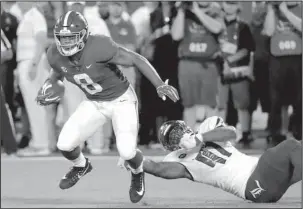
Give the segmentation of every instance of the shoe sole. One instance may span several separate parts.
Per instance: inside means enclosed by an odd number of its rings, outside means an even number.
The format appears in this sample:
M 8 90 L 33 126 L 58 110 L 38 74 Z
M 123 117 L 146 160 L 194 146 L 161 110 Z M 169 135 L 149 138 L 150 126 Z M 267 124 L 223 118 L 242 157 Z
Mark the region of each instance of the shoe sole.
M 130 199 L 132 203 L 136 203 L 140 202 L 143 197 L 144 197 L 145 193 L 145 191 L 144 191 L 142 196 L 140 196 L 140 198 L 136 200 L 134 200 L 130 198 Z

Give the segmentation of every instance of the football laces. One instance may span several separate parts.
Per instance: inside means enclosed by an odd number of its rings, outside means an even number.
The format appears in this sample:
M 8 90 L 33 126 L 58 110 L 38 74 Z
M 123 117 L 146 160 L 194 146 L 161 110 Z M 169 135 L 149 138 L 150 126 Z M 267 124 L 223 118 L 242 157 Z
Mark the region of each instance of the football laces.
M 57 101 L 61 98 L 58 96 L 51 98 L 46 97 L 45 100 L 47 102 L 52 102 Z
M 52 85 L 48 83 L 45 83 L 42 88 L 42 94 L 45 95 L 47 90 L 52 87 Z

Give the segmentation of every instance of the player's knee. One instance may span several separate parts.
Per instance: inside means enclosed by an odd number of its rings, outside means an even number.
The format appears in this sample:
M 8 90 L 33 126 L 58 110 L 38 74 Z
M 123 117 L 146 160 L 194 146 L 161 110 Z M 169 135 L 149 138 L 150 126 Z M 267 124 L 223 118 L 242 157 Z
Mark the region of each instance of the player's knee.
M 59 136 L 57 144 L 57 148 L 61 151 L 71 151 L 75 149 L 78 145 L 75 143 L 74 142 L 79 140 L 76 140 L 77 137 L 76 136 L 72 136 L 72 134 L 68 136 L 66 134 L 62 133 Z
M 126 133 L 121 133 L 116 136 L 116 142 L 118 151 L 121 158 L 125 160 L 129 160 L 135 157 L 136 153 L 136 136 L 132 134 Z

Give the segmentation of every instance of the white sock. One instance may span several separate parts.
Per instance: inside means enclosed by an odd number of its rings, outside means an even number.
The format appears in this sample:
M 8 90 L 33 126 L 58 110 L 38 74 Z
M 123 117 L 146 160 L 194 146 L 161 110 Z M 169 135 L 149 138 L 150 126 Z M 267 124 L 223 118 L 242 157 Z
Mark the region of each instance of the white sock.
M 86 160 L 82 152 L 81 152 L 79 156 L 79 157 L 74 160 L 72 160 L 73 163 L 75 167 L 85 167 L 86 161 Z
M 131 168 L 131 166 L 128 166 L 128 167 L 133 174 L 137 174 L 143 172 L 143 164 L 144 158 L 143 160 L 139 167 L 135 169 Z

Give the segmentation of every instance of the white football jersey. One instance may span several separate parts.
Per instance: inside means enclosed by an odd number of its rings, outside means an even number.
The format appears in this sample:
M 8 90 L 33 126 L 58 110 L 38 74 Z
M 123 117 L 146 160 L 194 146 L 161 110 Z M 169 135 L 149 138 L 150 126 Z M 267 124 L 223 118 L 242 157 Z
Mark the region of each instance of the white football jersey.
M 182 149 L 172 152 L 165 157 L 163 161 L 172 161 L 181 163 L 185 166 L 192 176 L 194 181 L 214 186 L 220 188 L 241 198 L 245 199 L 245 190 L 248 179 L 254 170 L 258 162 L 259 158 L 246 155 L 237 150 L 230 142 L 221 143 L 207 142 L 206 141 L 205 146 L 199 146 L 189 150 Z

